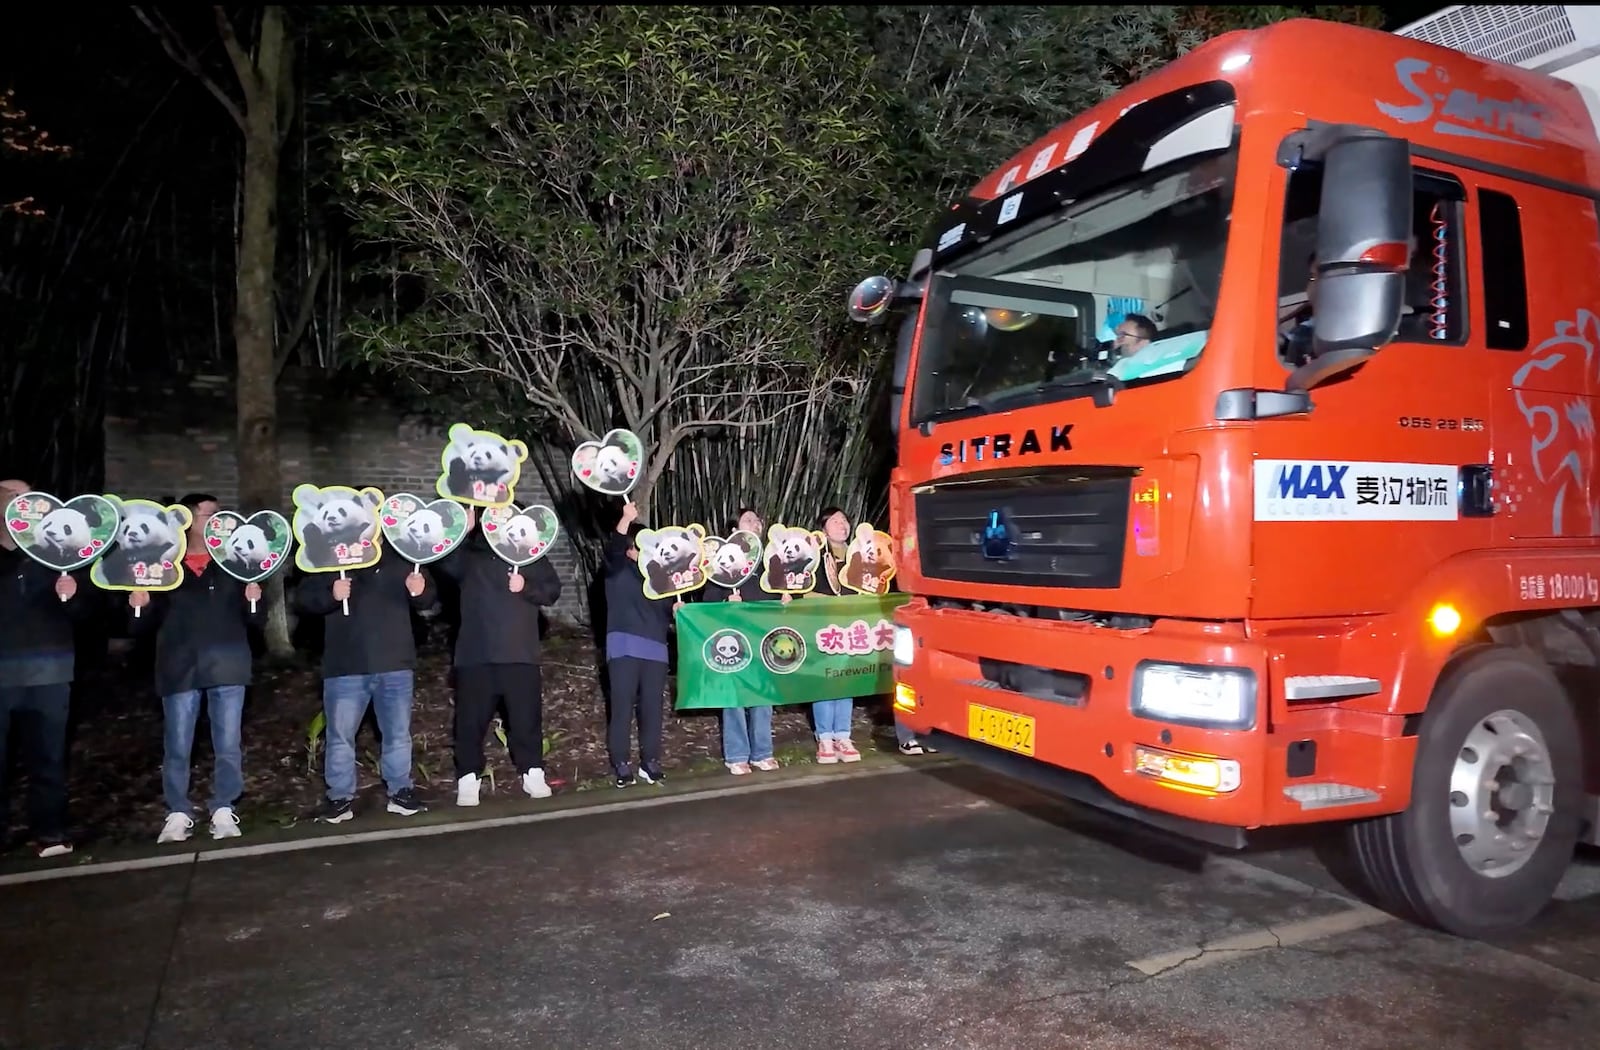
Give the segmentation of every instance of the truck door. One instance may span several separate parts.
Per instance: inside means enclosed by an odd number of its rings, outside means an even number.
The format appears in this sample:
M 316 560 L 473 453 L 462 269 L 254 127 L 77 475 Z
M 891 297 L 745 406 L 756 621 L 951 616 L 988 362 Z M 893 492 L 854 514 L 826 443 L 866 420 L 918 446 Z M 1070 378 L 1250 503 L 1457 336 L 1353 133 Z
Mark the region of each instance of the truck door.
M 1600 288 L 1596 288 L 1596 261 L 1600 259 L 1600 225 L 1591 199 L 1530 183 L 1486 175 L 1474 177 L 1482 304 L 1482 340 L 1493 359 L 1496 541 L 1600 536 L 1600 517 L 1595 480 L 1596 458 L 1597 373 L 1600 369 Z
M 1297 572 L 1260 572 L 1254 582 L 1258 611 L 1298 609 L 1301 615 L 1372 612 L 1387 608 L 1415 584 L 1422 571 L 1456 551 L 1489 542 L 1488 522 L 1459 520 L 1457 482 L 1460 465 L 1488 462 L 1489 380 L 1472 345 L 1465 277 L 1468 195 L 1460 174 L 1443 165 L 1418 163 L 1414 168 L 1412 250 L 1402 319 L 1395 340 L 1359 367 L 1311 390 L 1314 409 L 1298 426 L 1268 419 L 1257 426 L 1255 563 L 1259 566 L 1297 565 Z M 1308 166 L 1292 172 L 1287 181 L 1274 301 L 1277 342 L 1260 385 L 1281 384 L 1315 325 L 1316 290 L 1310 266 L 1315 247 L 1322 171 Z M 1357 564 L 1333 558 L 1308 567 L 1305 551 L 1343 542 L 1359 543 L 1367 551 Z

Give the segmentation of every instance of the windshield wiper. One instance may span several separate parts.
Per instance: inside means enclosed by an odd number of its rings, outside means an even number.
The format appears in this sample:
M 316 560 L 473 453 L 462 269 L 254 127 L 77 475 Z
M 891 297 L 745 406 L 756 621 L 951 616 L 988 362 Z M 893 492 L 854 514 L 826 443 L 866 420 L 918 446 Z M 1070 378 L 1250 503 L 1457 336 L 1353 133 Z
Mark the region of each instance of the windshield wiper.
M 994 402 L 969 396 L 964 404 L 946 408 L 930 414 L 921 422 L 928 424 L 987 414 L 995 410 Z
M 923 419 L 919 425 L 926 427 L 936 423 L 977 416 L 1041 403 L 1057 393 L 1081 389 L 1092 393 L 1096 407 L 1106 407 L 1113 403 L 1116 392 L 1125 388 L 1124 381 L 1110 372 L 1097 370 L 1088 372 L 1080 370 L 1056 379 L 1045 381 L 1035 387 L 996 397 L 982 398 L 969 396 L 964 403 L 935 412 Z
M 1109 371 L 1099 370 L 1086 371 L 1079 370 L 1061 377 L 1046 381 L 1035 387 L 991 402 L 991 410 L 1020 407 L 1041 402 L 1058 393 L 1081 389 L 1092 393 L 1096 407 L 1107 407 L 1113 403 L 1117 392 L 1125 388 L 1124 381 Z

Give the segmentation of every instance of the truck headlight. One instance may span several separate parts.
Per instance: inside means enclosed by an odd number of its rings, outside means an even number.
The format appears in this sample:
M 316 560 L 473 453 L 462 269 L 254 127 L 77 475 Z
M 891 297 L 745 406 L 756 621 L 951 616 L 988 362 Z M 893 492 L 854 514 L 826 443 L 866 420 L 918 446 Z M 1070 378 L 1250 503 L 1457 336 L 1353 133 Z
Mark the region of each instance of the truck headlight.
M 1247 669 L 1148 662 L 1136 668 L 1132 694 L 1132 711 L 1136 716 L 1156 720 L 1214 728 L 1247 729 L 1254 727 L 1256 711 L 1256 681 L 1254 673 Z
M 914 640 L 910 628 L 897 625 L 894 630 L 893 647 L 893 657 L 895 664 L 905 667 L 911 666 L 914 659 Z

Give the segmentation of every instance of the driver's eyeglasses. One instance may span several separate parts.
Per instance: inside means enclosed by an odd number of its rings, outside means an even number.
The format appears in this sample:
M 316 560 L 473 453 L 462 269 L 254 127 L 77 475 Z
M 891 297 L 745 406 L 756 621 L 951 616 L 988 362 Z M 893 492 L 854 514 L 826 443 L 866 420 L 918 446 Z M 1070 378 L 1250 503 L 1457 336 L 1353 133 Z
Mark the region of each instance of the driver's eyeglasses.
M 1135 331 L 1119 329 L 1115 331 L 1115 338 L 1118 340 L 1128 339 L 1129 340 L 1134 340 L 1142 338 L 1139 332 Z

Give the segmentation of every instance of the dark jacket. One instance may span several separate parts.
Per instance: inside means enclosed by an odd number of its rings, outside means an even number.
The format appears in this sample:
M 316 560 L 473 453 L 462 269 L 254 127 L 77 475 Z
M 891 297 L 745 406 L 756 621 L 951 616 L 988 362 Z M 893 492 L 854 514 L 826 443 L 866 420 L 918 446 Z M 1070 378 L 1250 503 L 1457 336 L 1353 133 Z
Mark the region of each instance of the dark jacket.
M 606 634 L 626 634 L 656 642 L 666 643 L 673 621 L 676 597 L 650 599 L 643 592 L 643 578 L 636 563 L 626 555 L 635 543 L 628 536 L 613 531 L 608 537 L 603 552 L 603 569 L 605 576 Z
M 539 608 L 557 603 L 562 589 L 560 577 L 547 557 L 514 570 L 492 552 L 476 530 L 469 539 L 437 564 L 440 571 L 458 583 L 460 619 L 454 657 L 455 667 L 495 664 L 538 664 L 540 655 Z M 508 588 L 508 577 L 513 571 L 522 576 L 526 584 L 520 593 L 512 593 Z
M 324 617 L 323 678 L 333 678 L 413 669 L 416 657 L 411 610 L 424 611 L 433 604 L 436 589 L 426 568 L 419 570 L 426 584 L 421 594 L 413 599 L 405 585 L 413 566 L 385 550 L 376 566 L 345 572 L 350 584 L 349 615 L 333 596 L 333 587 L 339 577 L 337 573 L 309 573 L 297 589 L 297 604 L 303 613 Z
M 764 591 L 760 585 L 761 573 L 759 571 L 739 587 L 740 601 L 780 601 L 780 596 Z M 708 582 L 702 590 L 702 601 L 713 602 L 728 600 L 732 593 L 730 589 L 714 583 Z
M 75 648 L 74 625 L 93 607 L 95 597 L 86 569 L 72 574 L 79 587 L 73 598 L 63 603 L 54 591 L 60 573 L 36 562 L 20 551 L 0 547 L 0 687 L 25 687 L 71 683 L 75 668 Z
M 853 594 L 849 590 L 843 587 L 840 580 L 845 565 L 833 556 L 831 545 L 825 545 L 819 564 L 814 585 L 810 594 L 817 596 L 839 596 Z
M 250 685 L 253 659 L 248 631 L 253 627 L 259 629 L 265 622 L 266 602 L 259 601 L 253 614 L 244 595 L 246 585 L 222 571 L 216 564 L 207 564 L 198 575 L 186 564 L 183 581 L 174 591 L 150 593 L 150 603 L 135 617 L 133 608 L 127 608 L 129 632 L 137 636 L 156 630 L 155 681 L 157 693 L 163 697 L 212 687 Z

